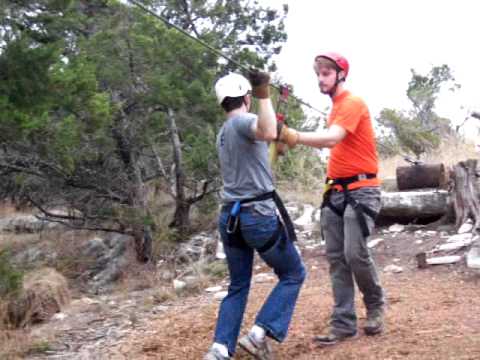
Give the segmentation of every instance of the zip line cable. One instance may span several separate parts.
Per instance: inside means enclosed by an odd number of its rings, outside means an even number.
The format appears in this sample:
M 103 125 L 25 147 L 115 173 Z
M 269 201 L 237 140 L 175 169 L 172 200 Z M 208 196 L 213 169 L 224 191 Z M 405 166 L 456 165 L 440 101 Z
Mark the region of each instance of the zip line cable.
M 163 22 L 169 27 L 173 27 L 178 31 L 192 40 L 200 44 L 215 54 L 221 57 L 229 62 L 248 73 L 252 70 L 243 64 L 235 60 L 221 52 L 221 51 L 202 40 L 192 35 L 188 32 L 176 25 L 172 23 L 167 19 L 160 15 L 159 15 L 135 0 L 126 0 L 129 2 L 150 15 Z M 301 99 L 296 96 L 292 95 L 290 96 L 301 104 L 319 113 L 323 114 L 324 112 L 318 109 Z M 273 84 L 269 85 L 281 92 L 281 87 Z

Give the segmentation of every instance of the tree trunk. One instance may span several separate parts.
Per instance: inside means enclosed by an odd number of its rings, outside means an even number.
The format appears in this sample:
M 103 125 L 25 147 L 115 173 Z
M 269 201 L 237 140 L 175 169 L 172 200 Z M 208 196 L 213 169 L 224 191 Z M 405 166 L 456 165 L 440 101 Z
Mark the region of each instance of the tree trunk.
M 116 141 L 118 150 L 128 176 L 129 182 L 128 186 L 130 187 L 128 203 L 136 213 L 138 215 L 132 223 L 132 232 L 135 242 L 135 247 L 137 258 L 140 262 L 147 262 L 151 259 L 152 253 L 152 239 L 150 226 L 144 223 L 147 218 L 149 213 L 148 208 L 148 203 L 146 187 L 143 182 L 140 165 L 137 157 L 132 150 L 128 137 L 118 129 L 113 129 L 113 135 Z M 123 115 L 119 120 L 120 124 L 129 120 Z M 118 128 L 124 128 L 122 125 Z
M 170 222 L 170 227 L 173 227 L 178 229 L 182 232 L 186 231 L 190 225 L 190 216 L 189 218 L 190 212 L 191 204 L 187 202 L 188 203 L 183 203 L 181 204 L 177 203 L 176 206 L 174 217 L 171 223 Z
M 445 187 L 446 181 L 445 168 L 443 164 L 419 164 L 417 165 L 398 167 L 396 171 L 398 190 L 418 189 L 423 188 L 434 188 Z
M 174 218 L 170 225 L 170 226 L 178 229 L 181 231 L 185 231 L 190 225 L 190 219 L 189 217 L 191 204 L 188 199 L 185 191 L 186 177 L 183 168 L 181 143 L 176 123 L 175 114 L 172 109 L 168 109 L 168 116 L 170 124 L 170 129 L 173 152 L 173 156 L 175 167 L 175 198 L 176 206 Z
M 452 193 L 453 201 L 456 219 L 456 226 L 459 227 L 469 218 L 473 220 L 475 225 L 474 229 L 480 229 L 480 205 L 479 188 L 477 178 L 477 159 L 472 159 L 459 163 L 452 169 L 452 175 L 454 183 Z

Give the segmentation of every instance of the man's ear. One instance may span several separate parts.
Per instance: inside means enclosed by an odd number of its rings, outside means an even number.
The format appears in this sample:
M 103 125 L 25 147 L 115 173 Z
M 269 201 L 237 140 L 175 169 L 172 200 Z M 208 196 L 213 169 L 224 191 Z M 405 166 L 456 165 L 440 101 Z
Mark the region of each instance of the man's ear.
M 341 71 L 339 71 L 338 75 L 338 79 L 344 81 L 345 81 L 346 77 L 345 79 L 345 73 L 342 69 Z
M 248 94 L 244 96 L 244 102 L 246 106 L 248 112 L 250 110 L 252 99 L 250 94 Z

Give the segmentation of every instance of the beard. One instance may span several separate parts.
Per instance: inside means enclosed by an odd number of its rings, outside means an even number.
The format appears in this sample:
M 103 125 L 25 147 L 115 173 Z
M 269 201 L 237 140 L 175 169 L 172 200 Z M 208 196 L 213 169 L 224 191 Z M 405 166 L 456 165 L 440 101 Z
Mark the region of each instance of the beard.
M 322 94 L 328 94 L 326 95 L 330 94 L 330 93 L 333 88 L 333 86 L 329 87 L 327 86 L 323 86 L 319 85 L 319 89 Z

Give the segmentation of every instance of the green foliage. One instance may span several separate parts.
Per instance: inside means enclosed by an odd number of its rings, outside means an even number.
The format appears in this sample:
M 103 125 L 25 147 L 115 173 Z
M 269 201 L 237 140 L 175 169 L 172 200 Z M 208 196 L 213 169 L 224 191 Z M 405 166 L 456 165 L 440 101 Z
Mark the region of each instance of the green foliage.
M 376 119 L 380 126 L 379 149 L 381 156 L 385 157 L 393 155 L 401 150 L 413 154 L 418 158 L 424 153 L 439 147 L 441 137 L 452 133 L 450 121 L 437 115 L 434 110 L 437 97 L 443 86 L 450 85 L 449 90 L 454 91 L 460 87 L 455 81 L 450 69 L 447 65 L 433 67 L 427 75 L 421 75 L 412 70 L 412 78 L 408 84 L 407 95 L 414 108 L 408 112 L 385 108 Z
M 45 340 L 40 340 L 42 341 L 37 341 L 31 344 L 28 349 L 27 352 L 28 355 L 37 355 L 44 354 L 51 350 L 52 348 L 49 342 Z
M 5 251 L 0 251 L 0 297 L 4 297 L 9 295 L 14 294 L 21 289 L 23 281 L 23 273 L 14 268 L 10 261 L 9 253 Z
M 182 145 L 182 169 L 186 179 L 184 186 L 188 195 L 195 194 L 204 182 L 214 187 L 219 180 L 214 138 L 223 120 L 223 115 L 215 100 L 212 88 L 215 78 L 232 68 L 231 64 L 222 65 L 217 56 L 139 9 L 114 0 L 59 0 L 15 1 L 4 1 L 0 7 L 0 88 L 0 198 L 10 197 L 27 201 L 44 210 L 59 207 L 70 209 L 69 216 L 59 219 L 47 213 L 48 218 L 65 221 L 74 227 L 111 230 L 134 233 L 138 227 L 155 226 L 145 194 L 150 182 L 162 178 L 169 188 L 175 181 L 169 177 L 174 164 L 168 111 L 174 112 Z M 196 1 L 147 1 L 143 3 L 161 9 L 163 15 L 186 30 L 248 65 L 274 66 L 271 57 L 278 52 L 286 38 L 283 22 L 288 9 L 277 11 L 243 0 L 210 2 Z M 302 116 L 301 108 L 293 105 L 288 114 L 295 124 Z
M 286 155 L 281 157 L 276 164 L 275 172 L 279 181 L 293 181 L 301 184 L 307 187 L 315 185 L 319 182 L 317 181 L 324 179 L 326 171 L 326 164 L 322 162 L 319 156 L 314 149 L 305 147 L 296 147 L 296 148 L 289 150 Z
M 214 261 L 210 263 L 204 265 L 203 271 L 208 275 L 212 277 L 219 278 L 225 278 L 228 274 L 228 269 L 227 264 L 223 261 Z

